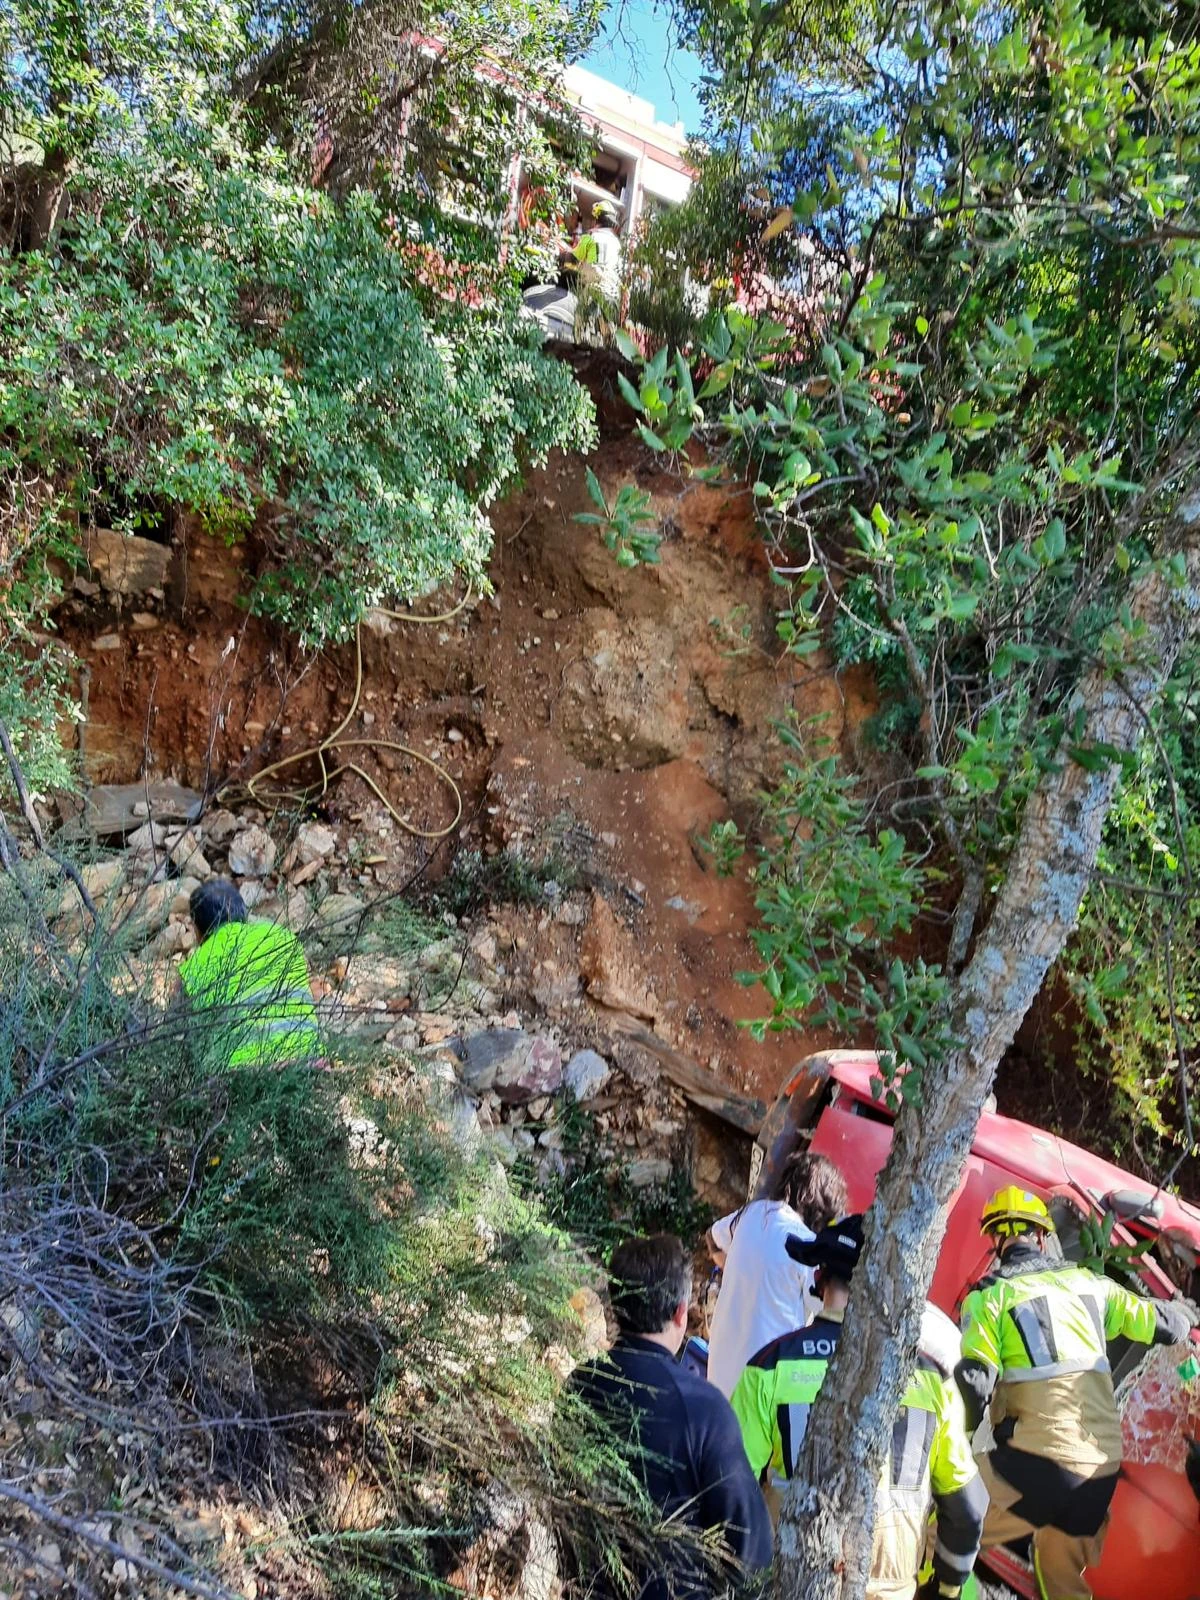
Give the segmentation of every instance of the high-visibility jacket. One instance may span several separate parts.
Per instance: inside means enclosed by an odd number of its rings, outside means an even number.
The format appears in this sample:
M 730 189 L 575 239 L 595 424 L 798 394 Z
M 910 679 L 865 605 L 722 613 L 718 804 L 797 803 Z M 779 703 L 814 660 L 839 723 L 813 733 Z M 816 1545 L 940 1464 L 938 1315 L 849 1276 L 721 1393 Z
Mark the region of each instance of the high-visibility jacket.
M 961 1584 L 971 1571 L 978 1551 L 988 1501 L 966 1434 L 961 1398 L 949 1374 L 922 1355 L 904 1397 L 894 1428 L 890 1456 L 877 1493 L 871 1576 L 867 1591 L 870 1600 L 912 1600 L 924 1548 L 931 1496 L 937 1511 L 935 1572 L 946 1583 Z M 768 1468 L 774 1477 L 792 1477 L 806 1432 L 809 1414 L 843 1330 L 840 1315 L 823 1313 L 809 1327 L 784 1336 L 756 1354 L 740 1377 L 731 1401 L 741 1427 L 747 1456 L 756 1474 Z
M 222 923 L 180 966 L 180 978 L 195 1016 L 201 1050 L 233 1067 L 278 1064 L 315 1057 L 320 1049 L 317 1021 L 304 953 L 294 933 L 270 922 Z
M 981 1281 L 963 1302 L 961 1382 L 981 1400 L 991 1396 L 991 1418 L 997 1442 L 1084 1473 L 1116 1472 L 1121 1460 L 1121 1432 L 1106 1344 L 1120 1336 L 1149 1345 L 1160 1333 L 1160 1318 L 1154 1302 L 1140 1297 L 1107 1278 L 1074 1265 L 1051 1262 L 1032 1243 L 1011 1246 L 999 1271 Z

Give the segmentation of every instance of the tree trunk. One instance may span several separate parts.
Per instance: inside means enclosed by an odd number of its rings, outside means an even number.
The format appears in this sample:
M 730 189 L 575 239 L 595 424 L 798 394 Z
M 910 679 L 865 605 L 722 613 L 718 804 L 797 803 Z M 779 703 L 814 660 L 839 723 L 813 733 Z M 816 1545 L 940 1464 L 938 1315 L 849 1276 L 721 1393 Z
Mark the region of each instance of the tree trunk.
M 780 1600 L 862 1600 L 870 1564 L 875 1494 L 901 1398 L 913 1370 L 920 1319 L 953 1198 L 996 1067 L 1074 926 L 1116 785 L 1119 768 L 1111 761 L 1092 772 L 1069 757 L 1069 746 L 1092 745 L 1132 752 L 1185 639 L 1200 626 L 1200 481 L 1196 478 L 1163 531 L 1162 548 L 1184 553 L 1187 580 L 1175 583 L 1157 567 L 1141 575 L 1131 595 L 1131 611 L 1147 632 L 1128 652 L 1135 663 L 1118 674 L 1098 664 L 1083 676 L 1072 703 L 1084 726 L 1062 741 L 1057 768 L 1044 776 L 1029 802 L 1001 891 L 970 962 L 954 987 L 953 1030 L 960 1046 L 925 1071 L 921 1107 L 904 1107 L 897 1118 L 892 1149 L 865 1226 L 865 1257 L 856 1275 L 842 1339 L 812 1414 L 801 1462 L 784 1502 L 779 1530 L 776 1593 Z

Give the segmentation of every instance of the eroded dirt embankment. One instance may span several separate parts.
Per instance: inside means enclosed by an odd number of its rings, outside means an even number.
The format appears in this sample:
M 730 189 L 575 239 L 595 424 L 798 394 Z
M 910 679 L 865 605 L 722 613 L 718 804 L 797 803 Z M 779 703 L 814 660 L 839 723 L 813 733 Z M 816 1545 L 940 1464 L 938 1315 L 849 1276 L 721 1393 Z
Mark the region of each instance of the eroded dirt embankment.
M 588 506 L 582 462 L 556 458 L 496 511 L 491 595 L 430 626 L 378 617 L 362 630 L 363 692 L 347 736 L 405 743 L 435 760 L 462 790 L 466 820 L 447 845 L 560 856 L 581 865 L 596 894 L 583 927 L 531 914 L 518 961 L 547 1012 L 588 998 L 650 1021 L 658 1033 L 736 1087 L 770 1099 L 787 1065 L 823 1041 L 775 1038 L 757 1046 L 737 1024 L 759 1013 L 762 998 L 736 981 L 753 964 L 751 896 L 743 877 L 719 878 L 697 843 L 713 823 L 733 814 L 745 820 L 778 761 L 772 724 L 790 710 L 824 717 L 824 732 L 837 739 L 871 710 L 858 679 L 782 658 L 775 635 L 773 594 L 745 494 L 682 486 L 621 435 L 606 441 L 592 464 L 607 487 L 633 479 L 652 493 L 664 535 L 660 565 L 623 571 L 592 529 L 572 519 Z M 251 551 L 223 546 L 193 527 L 181 533 L 161 582 L 137 593 L 81 592 L 64 609 L 60 623 L 86 674 L 85 770 L 95 784 L 163 776 L 210 791 L 315 742 L 339 722 L 353 695 L 357 662 L 352 646 L 309 661 L 238 605 L 253 580 Z M 395 890 L 425 864 L 441 872 L 451 852 L 396 829 L 365 783 L 351 775 L 337 781 L 322 809 L 345 832 L 347 888 Z M 409 756 L 364 745 L 355 757 L 409 819 L 430 830 L 449 820 L 448 791 Z M 444 611 L 443 596 L 418 609 Z

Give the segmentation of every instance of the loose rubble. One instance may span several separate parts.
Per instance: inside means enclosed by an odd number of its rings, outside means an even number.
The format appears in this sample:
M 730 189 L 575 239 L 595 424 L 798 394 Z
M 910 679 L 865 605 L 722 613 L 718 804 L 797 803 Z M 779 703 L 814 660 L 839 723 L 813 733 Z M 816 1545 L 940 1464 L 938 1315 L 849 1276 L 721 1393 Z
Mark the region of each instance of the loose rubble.
M 623 1170 L 633 1190 L 664 1185 L 682 1161 L 705 1191 L 724 1201 L 738 1181 L 709 1139 L 696 1144 L 680 1091 L 660 1074 L 651 1057 L 609 1029 L 606 1009 L 619 1002 L 632 1017 L 652 1018 L 655 1002 L 628 931 L 601 895 L 545 879 L 543 908 L 495 907 L 461 923 L 449 913 L 414 949 L 379 948 L 369 893 L 363 892 L 352 829 L 309 818 L 284 837 L 260 808 L 218 808 L 190 820 L 130 817 L 122 849 L 81 868 L 83 885 L 104 922 L 119 926 L 132 955 L 131 982 L 140 974 L 161 997 L 170 994 L 173 969 L 198 943 L 188 906 L 194 890 L 216 873 L 233 878 L 253 916 L 276 919 L 295 929 L 306 944 L 315 997 L 332 1050 L 351 1042 L 411 1057 L 441 1102 L 446 1130 L 468 1150 L 485 1149 L 506 1167 L 524 1158 L 542 1182 L 562 1173 L 572 1154 L 562 1124 L 568 1108 L 579 1104 L 590 1118 L 604 1159 Z M 67 885 L 56 910 L 59 933 L 80 934 L 87 915 L 76 886 Z M 362 1118 L 350 1122 L 352 1147 L 360 1160 L 374 1159 L 373 1127 Z M 561 929 L 561 957 L 550 955 L 539 937 Z

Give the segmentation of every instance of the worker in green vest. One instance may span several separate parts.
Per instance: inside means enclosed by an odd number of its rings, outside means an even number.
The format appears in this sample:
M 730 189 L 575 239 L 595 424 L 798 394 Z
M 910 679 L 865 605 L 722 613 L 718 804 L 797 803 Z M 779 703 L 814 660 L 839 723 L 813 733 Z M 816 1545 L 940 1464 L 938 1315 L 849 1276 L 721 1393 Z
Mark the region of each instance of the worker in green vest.
M 182 964 L 178 975 L 206 1054 L 219 1055 L 229 1067 L 280 1065 L 318 1058 L 321 1047 L 316 1014 L 304 952 L 295 934 L 269 921 L 250 922 L 244 901 L 233 882 L 213 878 L 194 891 L 188 904 L 201 944 Z
M 988 1501 L 964 1426 L 962 1402 L 951 1375 L 928 1356 L 919 1355 L 893 1430 L 892 1448 L 877 1490 L 871 1566 L 866 1594 L 870 1600 L 969 1600 L 977 1594 L 973 1573 Z M 816 1270 L 815 1289 L 824 1304 L 810 1325 L 780 1337 L 758 1352 L 742 1372 L 731 1399 L 751 1469 L 780 1483 L 795 1474 L 811 1411 L 841 1336 L 852 1276 L 863 1249 L 862 1217 L 854 1214 L 820 1231 L 813 1239 L 790 1238 L 785 1248 L 794 1261 Z M 930 1504 L 935 1511 L 933 1566 L 918 1575 L 927 1540 Z

